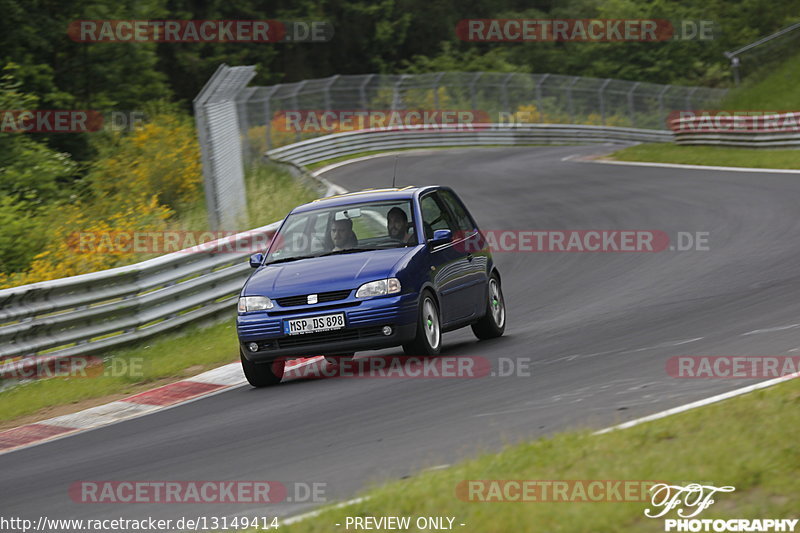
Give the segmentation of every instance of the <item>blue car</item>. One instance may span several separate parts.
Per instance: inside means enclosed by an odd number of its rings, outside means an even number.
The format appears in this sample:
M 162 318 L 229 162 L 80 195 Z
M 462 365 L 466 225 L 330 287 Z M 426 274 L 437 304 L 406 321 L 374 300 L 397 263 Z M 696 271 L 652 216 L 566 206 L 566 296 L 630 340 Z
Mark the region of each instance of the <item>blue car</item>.
M 469 211 L 450 187 L 425 186 L 363 191 L 320 199 L 295 208 L 281 224 L 265 254 L 257 253 L 250 257 L 250 265 L 255 269 L 243 287 L 238 304 L 237 331 L 244 374 L 251 385 L 259 387 L 280 383 L 287 359 L 323 354 L 332 363 L 360 351 L 402 346 L 406 355 L 431 356 L 441 352 L 441 333 L 470 325 L 478 339 L 496 338 L 504 333 L 506 317 L 500 277 L 487 244 Z

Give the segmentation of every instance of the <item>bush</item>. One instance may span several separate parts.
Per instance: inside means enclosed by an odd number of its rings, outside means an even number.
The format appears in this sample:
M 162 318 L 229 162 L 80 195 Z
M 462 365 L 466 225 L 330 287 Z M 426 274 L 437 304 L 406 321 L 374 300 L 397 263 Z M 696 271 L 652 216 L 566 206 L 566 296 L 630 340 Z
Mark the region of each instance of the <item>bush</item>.
M 0 272 L 15 272 L 27 269 L 34 257 L 44 246 L 47 241 L 47 225 L 44 217 L 37 212 L 26 208 L 20 203 L 7 196 L 0 196 L 0 227 L 4 228 L 0 234 Z
M 138 203 L 143 196 L 149 201 L 150 196 L 156 195 L 159 203 L 174 211 L 178 211 L 194 203 L 200 191 L 202 175 L 199 146 L 195 137 L 195 130 L 190 118 L 171 110 L 166 111 L 162 109 L 155 114 L 140 128 L 128 134 L 109 133 L 100 149 L 100 158 L 91 166 L 87 181 L 93 190 L 95 202 L 105 216 L 111 215 L 120 201 L 130 206 L 129 197 Z
M 83 182 L 82 192 L 67 200 L 59 200 L 29 215 L 20 202 L 6 198 L 0 203 L 0 223 L 6 228 L 0 241 L 0 261 L 4 273 L 0 275 L 0 287 L 7 287 L 92 272 L 130 263 L 141 258 L 131 251 L 108 250 L 97 246 L 98 238 L 81 241 L 81 233 L 93 235 L 113 234 L 119 232 L 156 232 L 165 230 L 180 208 L 195 208 L 201 195 L 201 171 L 199 151 L 190 119 L 176 112 L 161 109 L 139 130 L 126 134 L 107 132 L 99 143 L 100 158 L 91 165 Z

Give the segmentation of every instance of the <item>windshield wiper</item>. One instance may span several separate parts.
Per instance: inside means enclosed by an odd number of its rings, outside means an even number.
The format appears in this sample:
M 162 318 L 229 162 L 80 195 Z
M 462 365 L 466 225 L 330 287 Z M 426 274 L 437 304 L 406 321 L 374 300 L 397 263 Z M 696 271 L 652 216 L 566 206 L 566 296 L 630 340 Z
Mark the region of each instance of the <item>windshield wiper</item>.
M 312 255 L 310 256 L 296 256 L 276 259 L 272 261 L 267 262 L 264 266 L 280 263 L 288 262 L 298 260 L 315 257 L 317 256 Z
M 334 255 L 359 252 L 366 251 L 373 251 L 381 249 L 379 248 L 347 248 L 345 249 L 332 251 L 317 255 L 316 257 L 320 257 Z

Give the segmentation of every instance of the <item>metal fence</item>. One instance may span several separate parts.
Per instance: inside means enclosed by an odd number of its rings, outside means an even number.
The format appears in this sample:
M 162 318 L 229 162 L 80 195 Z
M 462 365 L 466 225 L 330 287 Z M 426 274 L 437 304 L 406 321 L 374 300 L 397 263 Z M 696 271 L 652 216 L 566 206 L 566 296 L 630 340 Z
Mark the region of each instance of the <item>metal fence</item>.
M 676 110 L 711 108 L 726 94 L 726 90 L 562 75 L 482 72 L 441 72 L 419 75 L 342 75 L 272 86 L 247 88 L 237 96 L 240 132 L 245 144 L 244 152 L 248 161 L 259 157 L 267 150 L 334 132 L 322 129 L 318 131 L 292 130 L 281 126 L 279 118 L 287 111 L 313 110 L 318 111 L 423 110 L 475 110 L 487 115 L 491 123 L 511 122 L 601 125 L 664 130 L 669 112 Z
M 210 226 L 212 230 L 241 228 L 240 223 L 247 220 L 247 208 L 241 147 L 239 136 L 239 120 L 235 99 L 247 85 L 255 74 L 255 66 L 232 67 L 222 64 L 194 100 L 194 106 L 196 122 L 201 151 L 206 201 Z
M 742 79 L 759 72 L 767 72 L 769 68 L 777 62 L 785 60 L 787 55 L 796 54 L 800 47 L 800 22 L 798 22 L 737 49 L 723 53 L 729 59 L 734 82 L 738 85 Z

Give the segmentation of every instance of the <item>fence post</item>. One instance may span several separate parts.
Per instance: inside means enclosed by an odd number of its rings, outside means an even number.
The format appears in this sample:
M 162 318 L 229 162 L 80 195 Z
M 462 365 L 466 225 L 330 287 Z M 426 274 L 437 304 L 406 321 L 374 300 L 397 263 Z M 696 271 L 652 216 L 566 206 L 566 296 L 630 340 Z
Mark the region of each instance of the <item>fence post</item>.
M 250 127 L 249 113 L 247 113 L 247 103 L 252 97 L 257 88 L 251 87 L 246 87 L 237 94 L 235 102 L 236 108 L 236 113 L 238 117 L 239 135 L 242 140 L 242 158 L 246 165 L 251 161 L 251 148 L 247 134 L 248 134 Z
M 404 81 L 409 75 L 401 75 L 394 85 L 393 90 L 393 99 L 391 109 L 396 110 L 402 109 L 405 107 L 403 103 L 403 99 L 401 94 L 400 89 Z
M 611 78 L 607 78 L 600 87 L 599 92 L 599 101 L 601 117 L 601 124 L 604 125 L 606 124 L 605 106 L 604 91 L 607 86 L 611 81 Z
M 686 110 L 690 110 L 694 108 L 693 107 L 692 98 L 695 92 L 697 91 L 698 87 L 693 87 L 687 92 L 685 100 L 686 106 Z
M 306 84 L 308 80 L 304 80 L 296 84 L 295 88 L 290 97 L 291 98 L 293 110 L 299 111 L 299 104 L 297 98 L 297 96 Z M 301 139 L 301 132 L 297 130 L 295 138 L 298 143 Z
M 325 106 L 325 110 L 331 110 L 331 105 L 330 90 L 340 76 L 338 74 L 331 77 L 329 82 L 325 86 L 324 91 Z
M 536 97 L 539 114 L 542 119 L 544 118 L 544 113 L 542 99 L 542 87 L 547 79 L 551 74 L 547 73 L 536 83 Z
M 570 119 L 570 123 L 575 123 L 574 108 L 573 103 L 572 92 L 572 88 L 577 82 L 580 78 L 578 76 L 574 76 L 570 83 L 568 83 L 566 88 L 568 104 L 568 111 Z
M 507 86 L 509 82 L 514 75 L 514 73 L 507 74 L 502 83 L 502 106 L 504 111 L 510 115 L 511 115 Z
M 434 108 L 439 111 L 440 106 L 439 97 L 438 93 L 439 83 L 445 72 L 436 73 L 433 83 L 434 97 Z
M 269 90 L 264 101 L 264 112 L 266 128 L 265 137 L 266 135 L 266 143 L 269 150 L 273 147 L 271 136 L 272 115 L 271 102 L 272 97 L 282 85 L 278 84 L 269 88 Z
M 373 78 L 374 78 L 375 74 L 370 74 L 365 76 L 364 80 L 359 87 L 359 91 L 362 110 L 366 111 L 369 107 L 366 94 L 366 88 Z
M 664 119 L 663 101 L 663 97 L 666 92 L 673 86 L 670 85 L 666 85 L 661 90 L 658 95 L 658 113 L 660 118 Z
M 475 110 L 477 109 L 477 101 L 475 88 L 477 81 L 481 78 L 484 73 L 479 71 L 478 73 L 474 74 L 470 82 L 469 86 L 471 102 L 472 109 Z
M 731 67 L 733 74 L 735 84 L 737 87 L 740 83 L 740 74 L 739 72 L 740 60 L 738 56 L 732 56 L 731 59 Z
M 635 91 L 642 82 L 635 82 L 631 88 L 628 92 L 627 97 L 628 101 L 629 113 L 631 120 L 632 127 L 636 127 L 636 115 L 635 110 L 634 99 L 633 99 Z

